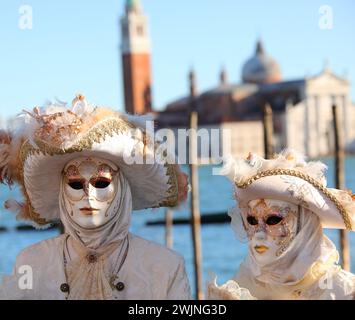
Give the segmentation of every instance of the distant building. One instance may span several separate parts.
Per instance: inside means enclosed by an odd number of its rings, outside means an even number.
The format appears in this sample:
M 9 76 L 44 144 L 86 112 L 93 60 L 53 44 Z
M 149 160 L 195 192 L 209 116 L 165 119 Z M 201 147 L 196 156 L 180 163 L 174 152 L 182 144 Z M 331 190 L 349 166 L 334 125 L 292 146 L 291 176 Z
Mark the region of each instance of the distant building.
M 331 106 L 335 103 L 341 110 L 341 120 L 344 131 L 344 140 L 348 151 L 355 151 L 355 106 L 351 103 L 349 82 L 346 78 L 335 75 L 327 66 L 319 75 L 291 80 L 283 80 L 278 62 L 265 52 L 262 42 L 258 40 L 254 55 L 242 66 L 241 83 L 237 84 L 229 83 L 227 72 L 222 69 L 219 78 L 219 84 L 215 87 L 200 93 L 196 98 L 196 105 L 199 117 L 199 128 L 208 130 L 217 129 L 228 129 L 229 134 L 220 134 L 221 153 L 232 152 L 233 155 L 244 156 L 250 151 L 263 154 L 262 106 L 266 103 L 270 104 L 273 111 L 275 152 L 287 147 L 294 148 L 312 157 L 325 156 L 334 149 Z M 154 113 L 159 128 L 171 128 L 177 133 L 178 128 L 187 128 L 190 103 L 190 96 L 185 96 L 167 104 L 165 110 L 160 112 L 152 110 L 152 92 L 150 57 L 150 41 L 147 18 L 144 14 L 139 0 L 126 0 L 125 13 L 121 20 L 122 41 L 121 46 L 123 70 L 124 95 L 126 112 L 134 114 Z M 210 140 L 211 145 L 216 143 L 215 138 Z
M 123 74 L 124 94 L 125 108 L 126 112 L 134 114 L 141 114 L 150 112 L 152 107 L 151 88 L 151 82 L 150 41 L 147 18 L 144 14 L 139 0 L 126 0 L 125 7 L 125 13 L 121 20 L 121 37 L 122 41 L 121 46 Z
M 302 98 L 298 103 L 294 104 L 290 102 L 283 113 L 285 118 L 283 119 L 284 127 L 282 134 L 284 145 L 291 147 L 304 152 L 311 157 L 315 157 L 327 155 L 333 151 L 334 147 L 334 138 L 333 126 L 332 105 L 335 104 L 340 108 L 341 124 L 343 131 L 343 137 L 347 151 L 354 152 L 355 130 L 355 106 L 351 103 L 350 92 L 350 84 L 347 79 L 337 76 L 327 67 L 320 74 L 315 76 L 304 79 L 302 87 Z
M 232 155 L 244 156 L 250 151 L 263 154 L 263 140 L 261 120 L 262 114 L 261 110 L 264 103 L 269 103 L 273 110 L 275 147 L 277 152 L 286 147 L 294 148 L 312 157 L 316 157 L 329 154 L 333 148 L 333 139 L 331 106 L 335 102 L 341 110 L 341 119 L 344 131 L 344 139 L 348 149 L 355 148 L 355 108 L 350 99 L 350 84 L 347 79 L 337 76 L 327 67 L 318 75 L 312 77 L 286 81 L 282 79 L 279 66 L 273 58 L 266 54 L 261 41 L 257 41 L 255 54 L 247 60 L 242 69 L 242 84 L 229 84 L 225 70 L 221 71 L 219 85 L 198 95 L 196 102 L 200 127 L 229 127 L 232 137 L 231 146 Z M 190 96 L 185 96 L 168 104 L 165 110 L 156 114 L 159 127 L 169 127 L 182 128 L 188 126 L 188 116 L 190 105 Z M 255 141 L 257 136 L 260 142 Z M 221 145 L 226 144 L 222 140 Z

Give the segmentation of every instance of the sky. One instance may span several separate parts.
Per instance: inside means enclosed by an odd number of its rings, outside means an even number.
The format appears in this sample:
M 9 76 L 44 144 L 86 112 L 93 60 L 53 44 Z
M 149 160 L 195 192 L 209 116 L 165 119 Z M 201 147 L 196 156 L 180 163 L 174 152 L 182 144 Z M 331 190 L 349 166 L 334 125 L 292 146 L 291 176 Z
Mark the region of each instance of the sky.
M 169 102 L 188 93 L 188 71 L 192 68 L 196 71 L 198 88 L 201 92 L 217 85 L 221 68 L 225 67 L 230 83 L 240 83 L 242 65 L 254 52 L 257 39 L 261 37 L 266 51 L 278 61 L 284 79 L 289 80 L 319 73 L 327 60 L 333 72 L 350 78 L 352 100 L 355 101 L 355 0 L 305 0 L 293 1 L 271 0 L 267 1 L 257 0 L 240 1 L 236 0 L 141 0 L 143 8 L 148 17 L 152 46 L 153 106 L 159 111 Z M 22 0 L 0 0 L 0 94 L 0 118 L 10 117 L 25 109 L 30 109 L 55 98 L 70 102 L 77 92 L 84 93 L 89 101 L 95 104 L 107 105 L 119 110 L 124 108 L 122 77 L 121 68 L 119 19 L 124 11 L 124 0 Z M 28 4 L 32 9 L 32 29 L 20 29 L 19 24 L 23 15 L 21 7 Z M 332 29 L 323 29 L 318 26 L 324 15 L 318 10 L 328 4 L 332 13 Z

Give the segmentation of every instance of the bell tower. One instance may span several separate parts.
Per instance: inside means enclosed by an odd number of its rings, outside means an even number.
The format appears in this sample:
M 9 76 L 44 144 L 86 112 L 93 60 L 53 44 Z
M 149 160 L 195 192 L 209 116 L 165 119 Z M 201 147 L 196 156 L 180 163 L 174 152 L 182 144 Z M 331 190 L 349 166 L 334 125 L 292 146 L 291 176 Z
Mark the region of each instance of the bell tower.
M 150 44 L 148 28 L 148 21 L 142 10 L 141 4 L 139 0 L 126 0 L 125 7 L 125 13 L 121 20 L 121 46 L 123 73 L 124 94 L 125 108 L 126 112 L 133 114 L 143 114 L 151 111 L 152 107 L 151 88 Z

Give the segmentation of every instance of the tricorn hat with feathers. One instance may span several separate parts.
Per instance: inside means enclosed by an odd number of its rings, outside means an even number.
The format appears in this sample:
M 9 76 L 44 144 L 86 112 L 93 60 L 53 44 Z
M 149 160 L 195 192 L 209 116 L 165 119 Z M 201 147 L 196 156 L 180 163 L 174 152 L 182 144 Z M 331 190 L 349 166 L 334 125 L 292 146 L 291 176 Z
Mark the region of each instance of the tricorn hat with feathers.
M 273 159 L 265 159 L 255 154 L 251 154 L 245 159 L 242 158 L 236 159 L 231 158 L 227 159 L 221 173 L 229 178 L 234 183 L 234 194 L 241 212 L 247 210 L 249 201 L 259 199 L 272 199 L 284 201 L 305 207 L 314 213 L 318 216 L 324 228 L 333 228 L 355 230 L 355 204 L 354 197 L 350 191 L 328 188 L 325 174 L 327 167 L 321 161 L 314 161 L 306 162 L 304 156 L 291 149 L 287 149 L 279 154 L 276 154 Z
M 71 108 L 60 103 L 56 104 L 49 104 L 41 108 L 34 108 L 32 112 L 25 111 L 16 117 L 12 130 L 8 131 L 0 130 L 0 182 L 10 186 L 14 183 L 20 184 L 23 195 L 23 201 L 7 200 L 4 207 L 17 213 L 17 218 L 30 221 L 37 227 L 45 227 L 50 223 L 59 219 L 59 192 L 61 175 L 65 164 L 76 157 L 87 156 L 96 156 L 112 161 L 120 168 L 130 184 L 133 209 L 137 210 L 141 209 L 165 206 L 175 206 L 186 199 L 188 186 L 187 177 L 174 162 L 173 156 L 159 150 L 159 144 L 145 129 L 145 123 L 148 117 L 123 114 L 104 107 L 95 107 L 87 103 L 83 95 L 78 95 L 73 101 Z M 143 161 L 132 161 L 131 155 L 138 155 Z

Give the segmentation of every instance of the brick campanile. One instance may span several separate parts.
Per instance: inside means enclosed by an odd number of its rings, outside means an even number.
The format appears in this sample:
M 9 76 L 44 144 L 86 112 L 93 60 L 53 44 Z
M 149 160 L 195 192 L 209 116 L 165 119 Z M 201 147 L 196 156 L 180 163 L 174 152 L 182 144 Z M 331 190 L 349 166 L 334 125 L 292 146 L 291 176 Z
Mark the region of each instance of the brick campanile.
M 126 112 L 133 114 L 143 114 L 151 111 L 152 107 L 151 88 L 150 46 L 150 41 L 148 29 L 148 21 L 141 8 L 140 0 L 126 0 L 125 9 L 125 14 L 121 19 L 121 26 L 122 38 L 121 49 L 122 55 L 123 77 L 124 90 L 125 108 Z

